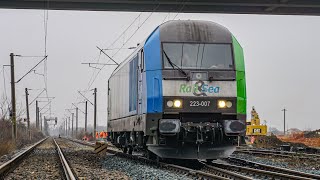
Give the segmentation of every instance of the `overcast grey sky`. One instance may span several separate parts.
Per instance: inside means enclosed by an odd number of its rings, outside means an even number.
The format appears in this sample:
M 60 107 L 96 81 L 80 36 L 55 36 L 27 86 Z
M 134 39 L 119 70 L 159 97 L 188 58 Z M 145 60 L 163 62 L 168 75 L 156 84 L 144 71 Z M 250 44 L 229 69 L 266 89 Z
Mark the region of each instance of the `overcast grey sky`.
M 320 128 L 320 121 L 317 114 L 320 100 L 319 91 L 319 81 L 320 59 L 319 47 L 320 17 L 294 16 L 237 15 L 209 14 L 198 14 L 154 13 L 141 27 L 142 23 L 151 13 L 143 13 L 134 24 L 111 48 L 118 48 L 140 27 L 136 34 L 123 46 L 131 47 L 144 40 L 153 29 L 164 21 L 173 19 L 176 15 L 176 19 L 207 20 L 216 22 L 228 28 L 236 37 L 244 49 L 246 68 L 248 107 L 248 118 L 252 106 L 255 106 L 262 120 L 266 120 L 269 126 L 283 129 L 283 107 L 288 108 L 287 119 L 289 128 L 295 127 L 301 129 L 310 128 L 315 129 Z M 85 65 L 81 65 L 81 62 L 94 62 L 98 60 L 105 64 L 109 59 L 103 55 L 99 56 L 96 46 L 107 48 L 140 13 L 116 12 L 56 11 L 49 11 L 48 22 L 47 47 L 48 61 L 48 94 L 55 97 L 52 104 L 52 114 L 62 119 L 66 113 L 65 108 L 71 108 L 71 102 L 77 103 L 84 99 L 76 91 L 87 89 L 92 75 L 96 75 L 98 71 Z M 10 52 L 22 55 L 44 55 L 44 10 L 8 10 L 0 9 L 0 65 L 8 64 Z M 98 87 L 98 125 L 106 125 L 107 109 L 107 80 L 114 67 L 103 68 L 90 88 Z M 17 85 L 16 90 L 18 107 L 25 108 L 24 87 L 39 89 L 44 87 L 44 82 L 42 76 L 31 73 Z M 18 79 L 37 63 L 42 58 L 22 58 L 16 57 L 16 79 Z M 9 69 L 1 67 L 0 90 L 2 96 L 6 94 L 10 99 Z M 120 63 L 132 50 L 122 50 L 113 57 Z M 93 114 L 93 107 L 89 104 L 89 123 L 92 124 Z M 40 91 L 30 89 L 30 102 Z M 81 127 L 84 123 L 83 114 L 79 111 L 79 121 Z M 36 73 L 44 73 L 43 63 L 36 69 Z M 31 117 L 34 121 L 35 108 L 33 103 L 31 107 Z M 92 91 L 85 94 L 93 101 Z M 6 92 L 4 87 L 3 72 L 6 80 Z M 117 51 L 106 51 L 111 55 Z M 84 111 L 84 104 L 79 105 Z M 41 101 L 41 106 L 47 104 Z

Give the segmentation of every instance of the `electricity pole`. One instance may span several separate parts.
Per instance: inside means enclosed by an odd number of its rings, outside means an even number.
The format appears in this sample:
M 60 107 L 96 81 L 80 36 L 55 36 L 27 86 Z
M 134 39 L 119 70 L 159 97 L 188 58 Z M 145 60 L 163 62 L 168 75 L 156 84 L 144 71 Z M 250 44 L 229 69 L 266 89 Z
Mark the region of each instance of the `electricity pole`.
M 40 129 L 40 109 L 41 108 L 37 107 L 37 111 L 38 125 L 38 129 Z
M 286 133 L 286 129 L 285 124 L 286 126 L 286 122 L 285 119 L 286 121 L 286 116 L 285 116 L 287 109 L 285 108 L 281 110 L 284 112 L 284 136 Z
M 68 134 L 70 137 L 70 116 L 69 119 L 68 126 L 69 124 L 68 129 Z
M 87 132 L 87 114 L 88 116 L 87 107 L 87 103 L 88 103 L 86 100 L 85 105 L 85 135 Z
M 73 129 L 74 125 L 74 113 L 72 113 L 72 131 L 71 135 L 73 138 L 74 134 L 74 127 Z
M 10 59 L 11 75 L 11 95 L 12 109 L 12 137 L 15 141 L 17 139 L 17 135 L 16 114 L 16 105 L 15 88 L 15 81 L 14 64 L 14 54 L 12 53 L 10 53 Z
M 66 136 L 68 136 L 68 118 L 66 118 Z
M 39 129 L 40 127 L 40 109 L 38 105 L 38 116 L 37 114 L 38 118 L 38 124 L 39 122 L 38 127 Z
M 85 133 L 87 133 L 87 120 L 88 113 L 87 109 L 88 111 L 87 106 L 88 102 L 92 105 L 94 106 L 94 104 L 87 98 L 79 91 L 78 92 L 81 96 L 85 98 L 86 101 L 85 102 L 86 106 L 85 104 Z
M 42 113 L 39 112 L 39 109 L 38 112 L 40 116 L 39 117 L 40 131 L 42 131 Z
M 76 107 L 76 134 L 75 135 L 77 139 L 78 129 L 78 107 Z
M 36 100 L 36 128 L 39 129 L 39 125 L 38 112 L 38 100 Z
M 96 128 L 97 114 L 97 88 L 94 88 L 94 130 L 93 139 L 96 140 Z
M 29 89 L 25 88 L 26 102 L 26 109 L 27 113 L 26 111 L 27 115 L 27 127 L 28 131 L 27 129 L 28 133 L 28 137 L 30 141 L 31 139 L 31 134 L 30 127 L 30 123 L 29 108 L 28 97 L 29 93 L 28 95 L 28 90 Z
M 93 103 L 87 98 L 79 91 L 77 92 L 86 99 L 85 111 L 84 115 L 85 113 L 85 132 L 87 132 L 87 114 L 88 116 L 87 108 L 87 104 L 88 102 L 92 105 L 94 106 L 94 130 L 93 139 L 95 140 L 96 131 L 96 127 L 97 111 L 97 88 L 93 88 L 95 89 L 92 89 L 89 91 L 94 90 L 94 103 Z

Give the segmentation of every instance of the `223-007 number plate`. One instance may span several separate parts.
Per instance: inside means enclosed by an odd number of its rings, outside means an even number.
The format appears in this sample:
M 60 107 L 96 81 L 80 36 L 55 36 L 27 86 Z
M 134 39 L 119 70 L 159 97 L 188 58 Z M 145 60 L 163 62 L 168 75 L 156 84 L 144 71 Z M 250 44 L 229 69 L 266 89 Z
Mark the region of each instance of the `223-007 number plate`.
M 206 107 L 210 106 L 210 101 L 190 101 L 190 106 L 195 107 L 200 107 L 198 106 L 202 107 Z

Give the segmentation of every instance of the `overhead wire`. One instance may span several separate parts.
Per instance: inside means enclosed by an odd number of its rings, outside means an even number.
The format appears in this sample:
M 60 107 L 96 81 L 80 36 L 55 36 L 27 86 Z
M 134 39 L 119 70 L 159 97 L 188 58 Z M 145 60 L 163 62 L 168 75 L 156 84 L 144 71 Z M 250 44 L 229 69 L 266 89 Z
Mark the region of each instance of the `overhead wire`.
M 27 55 L 29 56 L 24 55 L 19 55 L 18 57 L 29 58 L 33 58 L 42 57 L 46 57 L 44 56 L 35 56 Z
M 144 24 L 151 16 L 154 12 L 160 5 L 159 3 L 157 6 L 149 15 L 142 23 L 142 24 L 138 26 L 138 27 L 133 33 L 123 44 L 118 50 L 115 54 L 112 55 L 112 58 L 122 49 L 137 32 Z M 97 78 L 101 71 L 106 65 L 103 65 L 94 78 L 91 83 L 88 87 L 87 90 L 89 90 Z M 133 23 L 132 23 L 128 26 L 131 27 Z M 108 62 L 112 59 L 108 59 L 110 60 L 106 62 Z M 140 13 L 138 17 L 140 17 Z M 110 45 L 108 48 L 111 47 Z M 128 29 L 127 27 L 126 31 Z M 135 21 L 137 18 L 134 20 Z M 100 53 L 101 55 L 101 50 Z M 113 42 L 112 44 L 114 44 Z
M 51 104 L 52 100 L 50 100 L 47 104 L 40 109 L 39 112 L 41 112 L 41 110 L 42 110 L 47 106 L 50 104 Z
M 168 20 L 169 18 L 170 12 L 168 13 L 167 14 L 164 18 L 162 22 L 163 23 L 164 23 L 168 16 Z
M 114 54 L 110 57 L 113 57 L 124 47 L 137 32 L 144 24 L 152 15 L 155 11 L 161 5 L 159 4 L 158 4 L 144 21 L 143 21 L 141 25 L 140 24 L 140 20 L 142 13 L 142 12 L 136 17 L 122 33 L 106 48 L 108 48 L 112 47 L 126 32 L 139 18 L 139 22 L 138 27 L 133 33 L 122 45 L 115 54 Z M 87 93 L 93 84 L 96 80 L 101 71 L 106 65 L 104 65 L 98 70 L 99 71 L 95 74 L 96 71 L 98 69 L 94 69 L 94 70 L 91 77 L 87 87 L 86 90 L 85 94 Z M 97 62 L 101 61 L 100 60 L 101 55 L 101 51 L 100 51 L 98 60 Z M 78 95 L 76 101 L 78 101 L 79 97 Z M 110 59 L 106 62 L 108 63 L 111 59 Z M 94 78 L 93 77 L 94 75 Z
M 47 56 L 43 56 L 45 57 L 42 59 L 34 66 L 19 79 L 14 83 L 18 83 L 29 74 L 35 70 L 38 66 L 40 64 L 47 59 Z M 18 56 L 19 57 L 25 58 L 26 57 L 44 57 L 42 56 L 20 56 L 22 55 Z M 20 112 L 24 111 L 25 112 L 26 110 L 26 106 L 24 109 L 20 108 L 18 108 L 22 111 Z M 24 113 L 20 114 L 23 115 Z M 46 90 L 45 88 L 44 90 Z M 47 96 L 48 98 L 48 95 Z
M 112 43 L 111 44 L 108 48 L 109 48 L 116 43 L 118 39 L 119 40 L 126 31 L 133 25 L 136 20 L 140 17 L 141 13 L 134 19 L 134 20 L 125 30 L 124 32 L 119 35 L 117 39 L 116 37 L 116 40 Z M 93 79 L 89 81 L 87 90 L 89 90 L 97 78 L 101 71 L 106 65 L 103 65 L 98 71 L 95 75 Z M 134 33 L 130 36 L 129 41 L 135 34 L 150 17 L 153 13 L 152 11 L 151 13 L 145 20 L 134 32 Z M 124 43 L 119 49 L 116 53 L 118 53 L 124 46 L 128 41 L 128 40 L 124 42 Z M 106 62 L 108 63 L 111 59 L 110 59 Z M 159 6 L 159 5 L 155 8 L 157 9 Z M 99 56 L 99 58 L 101 54 L 101 50 Z M 111 56 L 114 57 L 114 56 L 115 55 Z
M 186 2 L 189 0 L 185 0 L 184 2 L 183 0 L 183 3 L 180 9 L 176 15 L 174 16 L 173 20 L 181 13 L 186 4 Z
M 88 84 L 88 88 L 84 91 L 85 93 L 86 94 L 89 90 L 91 86 L 92 85 L 90 85 L 92 80 L 94 79 L 94 74 L 95 76 L 96 69 L 94 69 L 91 76 L 89 81 Z M 95 62 L 99 63 L 100 62 L 101 54 L 101 50 L 99 54 L 95 59 L 97 59 L 97 61 Z M 76 100 L 77 102 L 80 98 L 77 94 L 77 96 Z M 72 104 L 71 107 L 72 109 Z
M 49 4 L 49 0 L 47 0 L 46 7 L 44 11 L 44 56 L 30 56 L 32 55 L 25 56 L 21 55 L 17 57 L 29 58 L 40 57 L 44 57 L 44 59 L 42 60 L 35 66 L 30 70 L 16 82 L 22 81 L 21 80 L 34 69 L 43 61 L 45 61 L 44 64 L 44 83 L 46 94 L 47 98 L 48 97 L 47 84 L 47 44 L 48 26 L 48 19 L 49 13 L 48 15 Z M 5 99 L 9 106 L 8 98 L 6 89 L 6 82 L 4 66 L 2 70 L 3 74 L 4 88 Z M 8 109 L 9 111 L 9 108 Z
M 107 48 L 109 48 L 113 46 L 126 32 L 138 19 L 140 19 L 141 14 L 142 16 L 142 11 L 129 25 L 130 26 L 126 26 L 128 27 L 123 31 L 122 32 Z M 97 77 L 100 73 L 100 72 L 105 66 L 104 64 L 100 69 L 97 74 L 95 74 L 96 70 L 95 68 L 94 70 L 91 77 L 89 82 L 88 84 L 88 88 L 86 90 L 90 89 L 92 85 L 95 81 Z M 97 61 L 97 63 L 99 62 L 101 55 L 101 50 L 99 53 L 99 57 Z M 109 58 L 108 63 L 110 60 Z
M 94 75 L 96 71 L 96 69 L 94 69 L 92 74 L 88 83 L 88 88 L 86 90 L 90 89 L 90 85 L 92 80 L 94 79 Z M 101 51 L 100 51 L 96 62 L 99 63 L 100 61 L 101 55 Z
M 142 11 L 126 28 L 107 48 L 109 48 L 113 46 L 129 29 L 140 17 L 142 15 Z M 101 69 L 102 69 L 106 66 L 104 64 L 100 69 L 96 75 L 95 72 L 96 74 L 96 69 L 94 69 L 92 74 L 88 83 L 88 87 L 86 88 L 87 92 L 91 87 L 92 85 L 95 81 L 97 77 L 100 73 Z M 100 50 L 99 55 L 96 62 L 99 63 L 101 55 L 101 51 Z M 109 59 L 108 63 L 110 61 Z M 94 66 L 97 67 L 97 66 L 98 65 Z M 78 101 L 78 98 L 77 99 Z
M 116 39 L 108 46 L 108 48 L 112 47 L 122 36 L 123 35 L 124 35 L 127 30 L 136 22 L 136 20 L 140 19 L 141 14 L 142 16 L 142 11 L 130 24 Z
M 117 52 L 116 50 L 116 54 L 115 52 L 112 56 L 113 57 L 126 45 L 126 42 L 127 44 L 130 40 L 137 32 L 144 24 L 152 15 L 155 11 L 160 5 L 159 3 L 158 5 L 149 15 L 142 23 L 134 32 L 124 43 L 120 48 Z
M 49 0 L 47 0 L 45 4 L 44 13 L 44 54 L 47 58 L 47 44 L 48 32 L 48 28 L 49 12 Z M 48 95 L 48 75 L 47 60 L 48 60 L 46 57 L 44 64 L 44 83 L 46 95 L 48 100 L 49 100 Z M 52 109 L 51 108 L 51 104 L 50 105 L 50 109 Z M 51 115 L 51 111 L 52 110 L 50 110 L 50 113 Z
M 100 74 L 101 70 L 107 65 L 103 65 L 101 68 L 101 69 L 98 70 L 98 72 L 95 76 L 93 80 L 89 86 L 88 86 L 87 90 L 89 90 L 97 78 L 97 76 Z
M 151 16 L 154 12 L 155 11 L 151 12 L 149 16 L 144 20 L 142 24 L 138 26 L 138 27 L 134 32 L 123 44 L 118 50 L 115 54 L 112 55 L 113 58 L 124 46 L 136 33 L 142 26 Z M 126 29 L 123 33 L 119 36 L 118 37 L 108 48 L 110 48 L 119 38 L 120 40 L 120 38 L 133 24 L 139 17 L 140 19 L 141 12 L 135 19 Z M 95 81 L 97 77 L 101 71 L 106 65 L 103 65 L 96 75 L 95 76 L 91 83 L 89 85 L 87 89 L 87 90 L 91 88 L 92 85 Z M 157 4 L 159 5 L 153 10 L 156 10 L 159 6 L 161 4 Z M 101 52 L 100 50 L 100 54 L 101 56 Z M 111 60 L 110 58 L 108 62 Z
M 44 89 L 36 96 L 37 97 L 33 99 L 29 104 L 29 107 L 35 100 L 36 102 L 36 99 L 46 90 Z
M 19 82 L 26 76 L 36 68 L 39 64 L 47 59 L 47 56 L 46 56 L 33 67 L 25 74 L 17 81 L 14 83 L 18 83 Z

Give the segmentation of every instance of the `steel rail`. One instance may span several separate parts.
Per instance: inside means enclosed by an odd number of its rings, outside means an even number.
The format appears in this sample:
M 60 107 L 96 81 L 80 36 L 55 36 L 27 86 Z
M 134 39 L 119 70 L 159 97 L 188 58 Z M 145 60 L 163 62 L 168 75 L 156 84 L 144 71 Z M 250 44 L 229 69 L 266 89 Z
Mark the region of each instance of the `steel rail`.
M 206 172 L 185 167 L 177 165 L 154 161 L 146 158 L 144 157 L 133 155 L 127 154 L 119 151 L 108 149 L 107 152 L 113 154 L 117 156 L 126 158 L 139 161 L 145 163 L 155 165 L 160 167 L 166 169 L 184 174 L 186 174 L 189 176 L 202 179 L 222 179 L 220 180 L 232 179 L 247 180 L 252 178 L 239 174 L 219 168 L 213 167 L 211 167 L 202 163 L 205 166 L 207 166 L 206 169 L 209 172 Z M 96 145 L 93 143 L 71 139 L 67 138 L 67 140 L 88 146 L 93 147 Z
M 277 178 L 298 179 L 320 179 L 320 175 L 311 174 L 297 171 L 289 169 L 272 166 L 254 162 L 243 159 L 231 157 L 230 157 L 226 159 L 227 161 L 233 163 L 239 164 L 242 166 L 227 164 L 223 164 L 215 162 L 210 163 L 217 167 L 223 168 L 226 169 L 232 169 L 235 171 L 240 172 L 244 172 L 250 174 L 260 174 L 260 175 L 269 177 L 273 178 Z M 247 166 L 249 167 L 244 167 Z
M 56 146 L 60 160 L 63 167 L 63 168 L 65 175 L 68 180 L 75 180 L 77 179 L 75 175 L 74 175 L 72 170 L 69 165 L 61 150 L 61 149 L 53 137 L 53 140 Z
M 309 156 L 308 154 L 308 156 L 301 154 L 283 154 L 276 152 L 271 152 L 273 151 L 267 152 L 259 151 L 243 150 L 238 151 L 240 150 L 234 152 L 238 154 L 240 153 L 247 154 L 259 155 L 272 156 L 274 156 L 287 158 L 291 158 L 293 157 L 301 159 L 311 159 L 316 158 L 313 160 L 316 160 L 320 158 L 320 157 L 313 156 Z
M 245 176 L 238 173 L 232 172 L 234 171 L 230 171 L 220 168 L 211 166 L 203 162 L 201 162 L 204 166 L 204 168 L 202 168 L 211 173 L 212 173 L 216 174 L 220 176 L 225 176 L 232 179 L 251 180 L 253 178 L 246 176 Z
M 188 168 L 181 166 L 171 164 L 163 163 L 159 163 L 160 167 L 176 172 L 181 172 L 179 173 L 187 174 L 189 176 L 196 177 L 194 178 L 201 179 L 214 179 L 229 180 L 230 178 L 225 177 L 223 174 L 217 175 L 204 172 L 199 170 L 195 170 L 190 168 Z
M 95 143 L 84 141 L 79 140 L 75 139 L 68 138 L 66 137 L 61 137 L 64 139 L 74 142 L 84 145 L 92 147 L 95 147 Z
M 16 156 L 10 160 L 6 162 L 0 166 L 0 179 L 3 179 L 4 177 L 5 176 L 16 168 L 24 158 L 26 158 L 34 149 L 48 138 L 48 137 L 45 138 L 37 142 L 33 145 L 29 147 L 25 150 L 21 152 Z
M 247 153 L 267 155 L 281 156 L 286 157 L 298 156 L 300 158 L 320 158 L 320 155 L 318 154 L 303 153 L 295 152 L 278 151 L 268 150 L 250 149 L 238 149 L 234 152 L 237 153 Z
M 107 152 L 113 154 L 117 156 L 142 162 L 143 163 L 154 165 L 168 170 L 182 174 L 198 179 L 212 179 L 217 180 L 215 179 L 223 180 L 227 180 L 231 179 L 229 174 L 224 174 L 226 173 L 221 172 L 214 174 L 209 173 L 199 170 L 197 170 L 181 166 L 162 162 L 158 162 L 153 160 L 147 159 L 149 158 L 133 155 L 127 154 L 119 151 L 111 150 L 107 150 Z M 238 179 L 243 179 L 241 178 L 235 178 Z
M 247 177 L 240 174 L 235 175 L 235 174 L 229 172 L 225 169 L 231 168 L 236 169 L 237 172 L 244 172 L 247 174 L 259 174 L 265 176 L 275 178 L 273 177 L 292 179 L 320 179 L 320 175 L 311 174 L 278 167 L 267 165 L 262 164 L 237 158 L 230 157 L 227 161 L 239 163 L 243 165 L 248 165 L 248 163 L 250 167 L 254 167 L 255 168 L 251 168 L 233 165 L 228 165 L 217 163 L 213 163 L 217 166 L 215 167 L 211 166 L 207 164 L 205 167 L 208 171 L 212 173 L 216 170 L 217 173 L 219 171 L 225 173 L 225 172 L 222 171 L 227 171 L 226 173 L 229 173 L 229 175 L 225 177 L 230 177 L 234 174 L 234 179 L 253 179 Z M 84 145 L 85 145 L 93 147 L 96 145 L 93 143 L 71 139 L 67 139 Z M 115 154 L 121 156 L 131 156 L 129 155 L 121 152 L 110 150 L 107 151 L 110 153 Z M 161 164 L 165 167 L 171 167 L 171 164 Z M 145 161 L 146 159 L 142 157 L 136 157 Z M 179 166 L 173 165 L 172 164 L 172 168 L 178 167 Z M 193 170 L 193 172 L 197 172 L 195 171 Z

